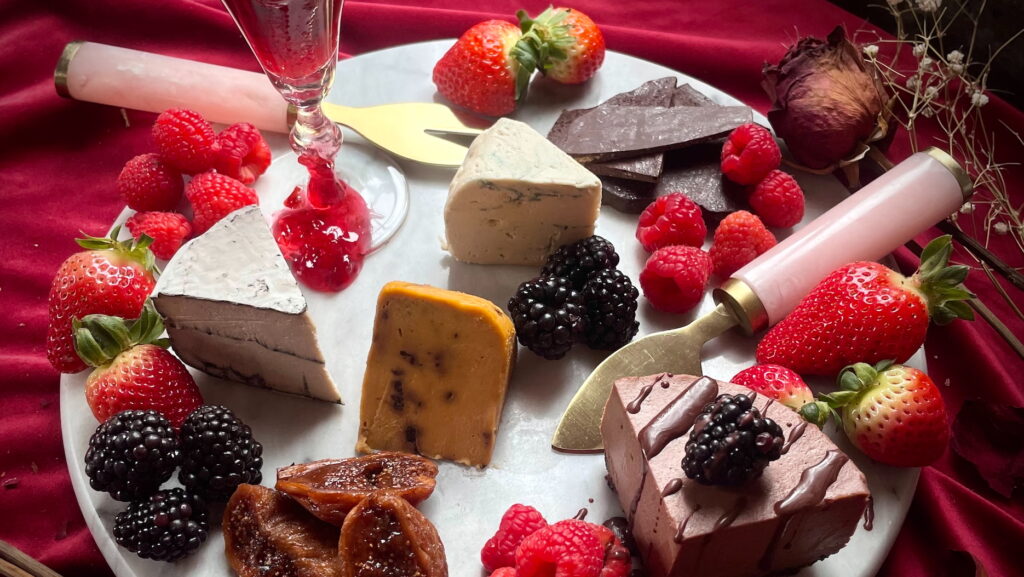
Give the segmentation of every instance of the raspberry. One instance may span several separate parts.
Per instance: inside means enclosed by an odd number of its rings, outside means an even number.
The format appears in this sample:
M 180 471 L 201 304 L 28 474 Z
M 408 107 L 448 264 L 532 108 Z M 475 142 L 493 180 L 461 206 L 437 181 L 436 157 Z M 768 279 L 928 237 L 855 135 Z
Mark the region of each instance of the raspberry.
M 163 211 L 174 210 L 179 203 L 184 186 L 181 174 L 163 162 L 156 153 L 138 155 L 128 161 L 117 178 L 116 185 L 121 196 L 129 207 L 138 211 Z
M 738 127 L 730 134 L 723 147 L 721 157 L 721 168 L 724 175 L 735 183 L 746 185 L 752 185 L 758 182 L 779 165 L 781 160 L 781 152 L 773 136 L 767 129 L 755 124 L 746 124 Z
M 560 577 L 598 577 L 604 565 L 604 548 L 588 522 L 570 519 L 547 526 L 526 537 L 516 551 L 516 573 L 518 577 L 547 577 L 556 575 Z
M 618 538 L 612 530 L 605 526 L 588 523 L 591 529 L 598 538 L 604 552 L 604 564 L 599 577 L 626 577 L 630 572 L 632 565 L 630 552 Z
M 775 228 L 788 228 L 794 226 L 802 220 L 804 212 L 804 194 L 798 183 L 790 174 L 777 170 L 772 170 L 765 178 L 755 185 L 748 198 L 748 202 L 754 211 L 767 226 Z
M 194 230 L 197 235 L 205 232 L 215 223 L 232 212 L 244 206 L 258 204 L 258 197 L 254 191 L 233 178 L 214 172 L 206 172 L 195 177 L 189 182 L 185 192 L 187 198 L 192 203 L 194 215 L 193 222 Z
M 489 577 L 517 577 L 516 571 L 514 567 L 500 567 L 491 573 Z
M 702 245 L 707 234 L 707 229 L 699 206 L 682 193 L 672 193 L 658 198 L 641 213 L 635 235 L 645 250 L 651 252 L 664 246 L 680 244 L 697 247 Z
M 144 234 L 152 238 L 153 242 L 149 247 L 157 258 L 168 260 L 175 254 L 192 231 L 192 226 L 184 216 L 178 213 L 149 211 L 137 213 L 130 217 L 125 223 L 134 238 L 138 239 Z
M 712 269 L 709 254 L 699 248 L 682 245 L 674 245 L 661 248 L 649 257 L 639 278 L 644 295 L 656 309 L 672 313 L 684 313 L 698 304 L 701 300 Z
M 212 168 L 218 172 L 236 179 L 245 184 L 251 184 L 270 167 L 271 151 L 259 130 L 251 123 L 238 123 L 230 126 L 218 134 L 212 146 Z
M 152 135 L 161 159 L 172 167 L 184 173 L 192 175 L 208 170 L 211 162 L 211 149 L 216 138 L 212 126 L 199 113 L 185 109 L 168 109 L 159 115 L 152 128 Z
M 713 243 L 710 252 L 714 272 L 722 278 L 728 277 L 775 245 L 777 241 L 772 233 L 766 229 L 758 217 L 746 211 L 738 211 L 728 215 L 715 230 Z
M 524 539 L 538 530 L 548 525 L 541 514 L 533 507 L 520 504 L 513 504 L 503 515 L 496 533 L 485 544 L 481 552 L 481 560 L 484 567 L 488 572 L 496 572 L 499 568 L 511 567 L 515 566 L 515 552 Z

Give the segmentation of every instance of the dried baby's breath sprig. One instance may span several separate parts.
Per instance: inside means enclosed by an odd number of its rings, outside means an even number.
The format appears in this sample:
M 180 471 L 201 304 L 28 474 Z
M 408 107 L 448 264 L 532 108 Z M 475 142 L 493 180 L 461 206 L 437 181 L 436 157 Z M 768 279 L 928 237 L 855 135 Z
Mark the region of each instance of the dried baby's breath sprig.
M 976 43 L 979 18 L 986 8 L 986 1 L 977 3 L 966 0 L 887 0 L 883 7 L 891 13 L 896 23 L 896 40 L 873 36 L 863 48 L 866 59 L 874 66 L 887 89 L 897 97 L 893 99 L 894 112 L 891 122 L 899 123 L 906 130 L 913 152 L 935 144 L 951 153 L 962 165 L 973 180 L 976 193 L 969 206 L 953 216 L 953 221 L 972 213 L 983 214 L 984 238 L 979 239 L 986 248 L 992 235 L 1009 236 L 1018 249 L 1024 254 L 1024 224 L 1020 208 L 1011 204 L 1004 177 L 1004 169 L 1018 163 L 997 161 L 997 131 L 1009 131 L 1024 147 L 1024 140 L 1003 124 L 987 126 L 982 110 L 989 102 L 988 81 L 992 63 L 1000 53 L 1024 35 L 1024 27 L 995 49 Z M 947 34 L 954 21 L 966 17 L 974 26 L 968 46 L 948 46 Z M 937 142 L 925 137 L 919 126 L 936 126 L 941 134 Z M 888 44 L 895 50 L 882 51 Z

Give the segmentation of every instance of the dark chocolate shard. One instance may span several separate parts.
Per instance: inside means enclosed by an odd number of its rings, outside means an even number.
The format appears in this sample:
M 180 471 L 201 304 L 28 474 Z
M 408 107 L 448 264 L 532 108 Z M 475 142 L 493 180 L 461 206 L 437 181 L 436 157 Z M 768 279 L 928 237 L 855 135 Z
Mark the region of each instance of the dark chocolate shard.
M 609 176 L 651 183 L 656 183 L 664 170 L 664 158 L 663 153 L 659 152 L 629 158 L 584 164 L 593 173 L 600 176 Z
M 613 96 L 596 107 L 588 109 L 567 110 L 557 119 L 547 137 L 560 148 L 567 142 L 569 126 L 583 114 L 604 106 L 670 106 L 676 89 L 676 77 L 665 77 L 646 82 L 636 89 Z M 652 153 L 629 158 L 588 164 L 587 168 L 598 175 L 640 180 L 653 183 L 657 181 L 663 170 L 663 156 L 659 153 Z
M 610 206 L 622 212 L 630 214 L 639 214 L 653 201 L 658 197 L 656 191 L 657 185 L 652 183 L 601 176 L 600 179 L 602 183 L 602 205 Z
M 569 129 L 572 123 L 581 116 L 593 110 L 594 108 L 578 109 L 563 110 L 561 114 L 555 122 L 547 136 L 548 140 L 560 148 L 563 148 L 567 141 Z
M 742 197 L 742 187 L 733 184 L 722 176 L 720 165 L 721 142 L 703 144 L 666 154 L 666 169 L 656 189 L 657 196 L 678 192 L 682 192 L 705 211 L 722 215 L 746 208 L 745 204 L 738 199 Z
M 672 96 L 671 106 L 675 107 L 682 106 L 716 106 L 718 105 L 702 93 L 692 87 L 688 84 L 684 84 L 675 89 Z
M 640 153 L 661 152 L 709 141 L 726 135 L 738 126 L 752 121 L 752 111 L 746 106 L 696 107 L 689 106 L 671 107 L 606 106 L 597 108 L 583 115 L 571 124 L 563 149 L 582 162 L 602 161 L 635 156 Z
M 634 90 L 618 94 L 611 97 L 598 106 L 670 106 L 677 82 L 676 77 L 664 77 L 646 82 Z
M 658 197 L 680 191 L 703 208 L 706 216 L 712 219 L 745 208 L 745 204 L 741 199 L 743 195 L 742 187 L 735 185 L 722 177 L 720 169 L 720 156 L 721 142 L 715 141 L 666 153 L 664 173 L 657 184 L 602 177 L 602 204 L 630 214 L 638 214 Z

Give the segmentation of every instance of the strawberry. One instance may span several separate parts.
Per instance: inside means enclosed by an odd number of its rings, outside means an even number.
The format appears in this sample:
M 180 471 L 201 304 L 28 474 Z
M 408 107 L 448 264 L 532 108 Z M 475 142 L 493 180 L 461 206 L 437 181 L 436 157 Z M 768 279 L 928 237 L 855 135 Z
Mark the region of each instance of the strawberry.
M 578 10 L 561 7 L 555 8 L 549 7 L 533 20 L 522 9 L 517 13 L 525 41 L 533 43 L 537 54 L 541 55 L 537 65 L 544 75 L 560 83 L 571 84 L 583 83 L 593 77 L 604 61 L 606 49 L 604 38 L 600 30 L 590 18 Z
M 131 318 L 138 316 L 146 299 L 155 287 L 155 273 L 154 256 L 148 248 L 153 239 L 144 236 L 137 240 L 116 241 L 120 228 L 116 227 L 107 238 L 87 236 L 76 241 L 85 251 L 75 253 L 63 262 L 53 279 L 48 299 L 49 322 L 46 340 L 47 357 L 53 367 L 62 373 L 74 373 L 85 369 L 86 365 L 75 353 L 71 321 L 93 313 L 114 315 Z
M 159 338 L 164 330 L 163 321 L 148 300 L 137 320 L 129 324 L 121 317 L 94 314 L 74 321 L 75 347 L 81 357 L 88 365 L 96 368 L 87 378 L 85 390 L 87 402 L 97 420 L 103 422 L 113 415 L 125 410 L 157 410 L 177 429 L 189 414 L 203 404 L 203 398 L 193 378 L 184 365 L 166 349 L 168 344 L 166 338 Z
M 756 355 L 757 362 L 783 365 L 801 374 L 835 375 L 845 366 L 858 362 L 875 363 L 889 358 L 904 363 L 923 343 L 930 320 L 944 325 L 957 318 L 973 319 L 973 313 L 964 301 L 972 296 L 961 284 L 969 271 L 965 265 L 947 266 L 952 249 L 949 235 L 932 240 L 922 253 L 920 269 L 908 278 L 876 262 L 856 262 L 840 267 L 825 278 L 802 300 L 790 314 L 769 331 L 757 346 Z
M 779 401 L 782 404 L 794 410 L 798 410 L 804 405 L 814 401 L 813 394 L 809 387 L 800 375 L 785 367 L 779 365 L 765 364 L 760 364 L 744 369 L 729 380 L 733 383 L 745 386 L 758 393 Z
M 833 410 L 840 410 L 843 428 L 850 441 L 867 456 L 884 464 L 909 467 L 926 466 L 942 456 L 946 448 L 950 434 L 944 402 L 934 382 L 922 371 L 885 360 L 873 366 L 866 363 L 857 363 L 845 368 L 837 379 L 842 390 L 820 397 Z M 821 423 L 823 416 L 812 403 L 804 418 Z
M 512 23 L 500 20 L 489 20 L 477 24 L 464 33 L 436 64 L 433 70 L 433 80 L 440 94 L 455 104 L 485 115 L 498 116 L 510 113 L 515 109 L 517 102 L 524 98 L 529 80 L 536 67 L 536 57 L 526 44 L 520 43 L 522 32 Z

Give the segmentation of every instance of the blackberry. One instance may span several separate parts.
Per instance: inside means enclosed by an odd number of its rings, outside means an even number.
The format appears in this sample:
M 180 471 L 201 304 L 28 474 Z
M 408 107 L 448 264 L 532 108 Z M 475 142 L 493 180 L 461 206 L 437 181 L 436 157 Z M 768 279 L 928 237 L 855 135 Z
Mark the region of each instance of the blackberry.
M 519 342 L 535 353 L 547 359 L 553 360 L 563 357 L 583 334 L 585 315 L 580 294 L 575 290 L 568 279 L 560 277 L 541 277 L 521 284 L 514 296 L 510 299 L 508 306 L 516 331 Z
M 116 542 L 143 558 L 170 562 L 185 557 L 199 547 L 207 538 L 209 529 L 208 508 L 201 498 L 180 488 L 158 491 L 150 497 L 131 502 L 127 509 L 116 515 L 113 531 Z
M 619 256 L 611 243 L 602 237 L 594 235 L 571 244 L 562 246 L 549 256 L 540 276 L 566 277 L 571 281 L 574 289 L 581 290 L 592 275 L 599 270 L 615 268 L 619 262 Z
M 615 350 L 630 342 L 638 332 L 639 324 L 636 319 L 637 301 L 639 293 L 627 275 L 616 269 L 605 269 L 595 273 L 587 283 L 582 292 L 582 296 L 586 317 L 584 336 L 587 344 L 593 349 Z
M 108 492 L 115 500 L 130 501 L 150 495 L 157 491 L 162 483 L 171 477 L 181 458 L 178 441 L 173 428 L 169 421 L 156 411 L 126 410 L 113 415 L 98 427 L 90 439 L 85 459 L 85 469 L 93 490 Z
M 180 435 L 183 455 L 179 480 L 185 488 L 212 502 L 226 501 L 240 483 L 259 484 L 262 479 L 262 445 L 253 438 L 251 429 L 240 420 L 226 407 L 205 405 L 197 409 L 186 418 L 181 427 Z
M 738 485 L 757 478 L 768 464 L 780 457 L 784 439 L 781 427 L 771 419 L 763 417 L 758 409 L 752 407 L 753 397 L 742 394 L 736 395 L 721 394 L 714 402 L 708 404 L 697 418 L 686 446 L 682 467 L 688 477 L 706 485 Z

